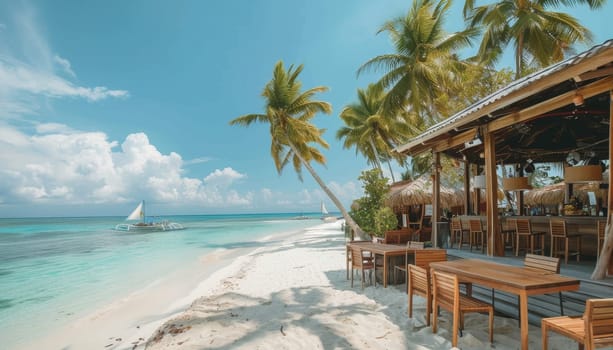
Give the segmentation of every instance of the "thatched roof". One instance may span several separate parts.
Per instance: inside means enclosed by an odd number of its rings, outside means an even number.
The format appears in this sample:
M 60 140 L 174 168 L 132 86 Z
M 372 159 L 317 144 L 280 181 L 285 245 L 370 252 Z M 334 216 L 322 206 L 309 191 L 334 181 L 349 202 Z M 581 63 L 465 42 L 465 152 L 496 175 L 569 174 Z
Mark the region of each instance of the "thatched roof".
M 528 191 L 524 194 L 524 203 L 530 205 L 556 205 L 564 202 L 566 183 L 564 182 L 554 184 L 550 185 Z M 595 192 L 597 198 L 601 198 L 603 190 L 599 189 L 598 183 L 591 183 L 589 184 L 574 184 L 573 195 L 578 199 L 584 203 L 588 202 L 587 192 Z
M 403 181 L 392 184 L 390 190 L 388 198 L 386 200 L 386 205 L 393 207 L 403 207 L 413 205 L 428 204 L 432 204 L 432 187 L 433 183 L 429 175 L 423 175 L 412 181 Z M 441 206 L 444 208 L 449 208 L 463 205 L 463 191 L 454 189 L 441 184 L 440 191 Z

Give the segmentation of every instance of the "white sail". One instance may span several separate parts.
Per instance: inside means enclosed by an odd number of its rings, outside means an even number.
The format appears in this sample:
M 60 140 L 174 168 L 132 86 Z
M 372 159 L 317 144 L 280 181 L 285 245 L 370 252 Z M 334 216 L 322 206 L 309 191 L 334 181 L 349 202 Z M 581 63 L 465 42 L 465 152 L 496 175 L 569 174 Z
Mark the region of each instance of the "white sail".
M 127 220 L 139 220 L 144 219 L 144 208 L 143 210 L 144 201 L 141 201 L 137 207 L 134 210 L 126 219 Z
M 321 211 L 322 215 L 326 215 L 329 214 L 329 213 L 325 206 L 323 202 L 321 202 Z

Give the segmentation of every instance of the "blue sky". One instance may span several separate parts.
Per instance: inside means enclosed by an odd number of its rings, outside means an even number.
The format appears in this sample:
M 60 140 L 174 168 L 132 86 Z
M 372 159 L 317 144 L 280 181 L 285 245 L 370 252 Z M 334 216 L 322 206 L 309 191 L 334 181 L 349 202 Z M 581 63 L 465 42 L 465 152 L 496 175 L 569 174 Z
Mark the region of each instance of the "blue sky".
M 334 207 L 306 171 L 301 183 L 291 167 L 278 176 L 269 153 L 269 134 L 266 125 L 246 128 L 228 126 L 228 121 L 243 114 L 263 112 L 262 88 L 271 78 L 274 64 L 280 60 L 288 64 L 304 64 L 301 80 L 305 89 L 324 84 L 331 90 L 316 97 L 333 104 L 333 114 L 317 116 L 313 123 L 328 130 L 323 137 L 330 143 L 326 167 L 316 166 L 316 170 L 348 208 L 352 200 L 362 195 L 361 183 L 356 179 L 368 164 L 352 150 L 344 150 L 334 134 L 341 125 L 338 113 L 356 98 L 356 90 L 377 79 L 376 73 L 356 77 L 356 69 L 371 57 L 393 51 L 386 35 L 375 33 L 384 21 L 405 13 L 411 2 L 395 0 L 342 0 L 126 1 L 0 1 L 0 213 L 0 217 L 45 216 L 125 215 L 141 200 L 148 200 L 151 215 L 187 214 L 287 212 L 316 212 L 323 199 L 331 212 Z M 597 13 L 583 8 L 572 8 L 572 13 L 594 32 L 596 44 L 613 37 L 605 22 L 613 7 L 610 3 Z M 462 27 L 459 2 L 447 20 L 449 32 Z

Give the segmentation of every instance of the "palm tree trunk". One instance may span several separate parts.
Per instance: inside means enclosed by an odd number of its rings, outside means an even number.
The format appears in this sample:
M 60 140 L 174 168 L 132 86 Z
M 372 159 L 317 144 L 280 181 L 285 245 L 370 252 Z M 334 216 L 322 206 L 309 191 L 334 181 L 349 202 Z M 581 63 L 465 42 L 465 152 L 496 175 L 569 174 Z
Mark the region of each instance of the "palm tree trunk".
M 391 165 L 391 162 L 389 158 L 387 160 L 387 164 L 392 178 L 392 182 L 396 183 L 393 172 Z
M 370 238 L 357 224 L 351 217 L 345 209 L 340 201 L 328 187 L 318 175 L 312 167 L 309 162 L 306 162 L 302 156 L 298 153 L 296 148 L 293 143 L 289 142 L 289 146 L 293 151 L 296 156 L 300 159 L 302 163 L 322 189 L 328 196 L 339 210 L 343 216 L 345 222 L 354 232 L 360 239 L 366 239 L 370 240 Z
M 369 140 L 370 146 L 371 146 L 374 157 L 374 161 L 376 165 L 379 170 L 382 177 L 383 177 L 383 173 L 381 164 L 379 158 L 378 153 L 373 141 L 372 136 Z

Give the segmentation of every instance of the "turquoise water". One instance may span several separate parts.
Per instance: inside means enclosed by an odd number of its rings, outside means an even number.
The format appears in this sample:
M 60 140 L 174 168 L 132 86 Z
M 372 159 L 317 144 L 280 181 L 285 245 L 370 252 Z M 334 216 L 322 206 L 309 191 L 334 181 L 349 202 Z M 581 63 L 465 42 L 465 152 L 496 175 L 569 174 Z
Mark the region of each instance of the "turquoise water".
M 261 239 L 272 234 L 292 232 L 320 224 L 319 214 L 307 215 L 314 218 L 307 220 L 291 220 L 298 214 L 251 214 L 247 215 L 175 216 L 162 218 L 183 224 L 187 230 L 149 233 L 127 233 L 113 230 L 114 226 L 122 221 L 124 217 L 53 218 L 0 219 L 0 337 L 4 349 L 25 343 L 33 330 L 43 334 L 80 317 L 88 312 L 130 293 L 151 283 L 164 274 L 179 268 L 183 264 L 218 249 L 259 247 Z

